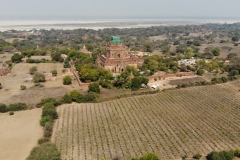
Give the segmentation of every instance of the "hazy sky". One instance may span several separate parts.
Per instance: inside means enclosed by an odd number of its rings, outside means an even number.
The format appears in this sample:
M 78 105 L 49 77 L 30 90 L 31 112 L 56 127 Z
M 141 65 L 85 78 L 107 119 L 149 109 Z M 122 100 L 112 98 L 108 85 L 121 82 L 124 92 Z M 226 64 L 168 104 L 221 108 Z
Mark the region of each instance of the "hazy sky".
M 68 18 L 127 18 L 139 18 L 144 17 L 148 18 L 167 17 L 173 18 L 190 17 L 207 17 L 230 18 L 240 18 L 240 0 L 37 0 L 0 0 L 0 18 Z

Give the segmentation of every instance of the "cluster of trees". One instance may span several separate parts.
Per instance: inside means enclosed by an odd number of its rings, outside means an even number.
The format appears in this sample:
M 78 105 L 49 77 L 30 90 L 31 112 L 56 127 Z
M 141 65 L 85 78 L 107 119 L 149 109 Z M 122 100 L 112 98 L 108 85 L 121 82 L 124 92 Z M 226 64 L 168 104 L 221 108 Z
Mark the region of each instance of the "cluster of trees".
M 27 105 L 24 103 L 17 103 L 6 105 L 2 103 L 0 103 L 0 112 L 2 113 L 10 111 L 15 111 L 26 110 L 27 109 Z
M 140 74 L 134 67 L 128 66 L 125 71 L 120 74 L 120 75 L 116 77 L 115 81 L 114 86 L 118 88 L 126 88 L 128 89 L 137 90 L 141 88 L 142 84 L 147 85 L 148 81 L 149 81 L 148 78 L 145 77 L 141 75 Z
M 141 69 L 144 71 L 148 70 L 150 71 L 149 74 L 151 75 L 158 71 L 163 71 L 168 73 L 171 72 L 176 73 L 178 70 L 178 65 L 176 61 L 176 59 L 173 59 L 169 58 L 165 59 L 157 55 L 152 55 L 154 56 L 147 57 L 144 59 L 144 63 Z M 148 73 L 147 71 L 146 73 Z
M 24 57 L 28 56 L 26 57 L 30 58 L 32 56 L 43 56 L 47 54 L 47 49 L 38 50 L 34 50 L 32 49 L 30 50 L 21 50 L 21 55 Z

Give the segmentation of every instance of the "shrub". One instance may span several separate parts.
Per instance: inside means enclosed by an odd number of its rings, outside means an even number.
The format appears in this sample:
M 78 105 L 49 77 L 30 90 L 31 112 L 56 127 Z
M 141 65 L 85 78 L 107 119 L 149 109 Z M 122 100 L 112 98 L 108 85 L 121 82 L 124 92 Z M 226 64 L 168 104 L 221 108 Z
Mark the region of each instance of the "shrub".
M 9 112 L 9 115 L 14 115 L 14 112 L 10 111 L 12 112 Z
M 0 104 L 0 112 L 2 113 L 7 112 L 7 106 L 5 104 L 1 103 Z
M 26 90 L 26 86 L 25 85 L 21 85 L 20 88 L 20 90 Z
M 160 160 L 160 159 L 156 154 L 152 153 L 148 153 L 144 155 L 139 159 L 142 160 Z
M 95 94 L 90 92 L 91 93 L 89 93 L 85 95 L 84 96 L 84 102 L 96 102 L 96 95 Z
M 41 102 L 40 102 L 36 105 L 38 108 L 43 106 L 43 105 L 47 103 L 51 103 L 55 106 L 58 106 L 59 104 L 57 100 L 53 98 L 44 98 L 46 99 L 41 99 Z
M 48 138 L 51 137 L 53 128 L 53 124 L 52 123 L 48 123 L 45 125 L 44 132 L 44 137 Z
M 234 157 L 234 152 L 232 151 L 222 151 L 220 152 L 212 152 L 209 154 L 208 154 L 206 158 L 208 159 L 206 160 L 232 160 Z
M 101 80 L 99 84 L 104 88 L 111 89 L 113 88 L 113 87 L 112 83 L 110 81 L 106 80 L 102 80 L 102 82 Z
M 45 116 L 49 116 L 53 119 L 57 119 L 58 117 L 57 110 L 56 112 L 56 107 L 51 103 L 47 103 L 45 104 L 44 105 L 44 106 L 42 110 L 42 116 L 44 117 Z
M 7 106 L 7 110 L 10 111 L 18 111 L 27 109 L 27 105 L 24 103 L 17 103 L 13 104 L 9 104 L 11 105 Z
M 192 157 L 195 159 L 199 159 L 203 156 L 199 153 L 198 153 Z
M 47 124 L 52 124 L 53 123 L 53 119 L 49 116 L 42 116 L 40 122 L 41 125 L 44 126 Z
M 63 79 L 63 83 L 64 85 L 68 85 L 72 84 L 72 80 L 70 76 L 65 76 Z
M 40 146 L 36 147 L 33 148 L 30 154 L 27 158 L 26 160 L 61 160 L 61 155 L 57 148 L 55 144 L 48 142 L 41 144 Z
M 33 80 L 35 83 L 44 82 L 45 82 L 45 78 L 44 74 L 37 72 L 35 72 L 33 76 Z
M 240 157 L 240 148 L 239 148 L 234 151 L 234 155 L 237 157 Z
M 34 66 L 29 69 L 29 73 L 32 75 L 33 74 L 37 71 L 37 66 Z
M 49 138 L 42 138 L 38 140 L 38 144 L 41 145 L 42 144 L 50 141 Z
M 72 90 L 69 94 L 72 100 L 73 101 L 79 103 L 83 102 L 83 95 L 77 90 Z
M 88 87 L 88 92 L 94 92 L 99 94 L 100 92 L 100 88 L 98 83 L 96 82 L 94 83 L 90 83 Z
M 67 92 L 61 99 L 61 101 L 60 99 L 61 103 L 69 103 L 67 104 L 72 103 L 72 99 Z
M 57 76 L 58 72 L 57 74 L 57 70 L 52 70 L 51 72 L 53 76 Z
M 200 69 L 198 69 L 196 74 L 202 76 L 204 74 L 204 70 Z

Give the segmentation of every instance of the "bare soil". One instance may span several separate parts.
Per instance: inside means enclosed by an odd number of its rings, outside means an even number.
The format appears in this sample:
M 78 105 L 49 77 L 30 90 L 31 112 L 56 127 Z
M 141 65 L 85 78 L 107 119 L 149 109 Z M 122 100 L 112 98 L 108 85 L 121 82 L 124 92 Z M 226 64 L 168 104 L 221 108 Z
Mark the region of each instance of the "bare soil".
M 0 147 L 1 154 L 0 155 L 0 159 L 3 160 L 25 160 L 30 153 L 33 147 L 37 146 L 37 141 L 43 136 L 43 132 L 42 128 L 39 123 L 39 122 L 41 115 L 41 109 L 32 109 L 34 110 L 21 111 L 15 112 L 14 115 L 10 116 L 9 113 L 0 113 Z

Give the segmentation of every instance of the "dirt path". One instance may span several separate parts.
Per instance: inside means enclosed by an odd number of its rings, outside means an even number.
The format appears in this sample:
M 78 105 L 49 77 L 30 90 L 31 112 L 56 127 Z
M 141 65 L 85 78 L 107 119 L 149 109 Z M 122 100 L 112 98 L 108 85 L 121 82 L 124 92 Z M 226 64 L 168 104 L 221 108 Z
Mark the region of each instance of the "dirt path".
M 37 140 L 41 138 L 43 134 L 42 128 L 39 124 L 39 122 L 41 115 L 41 109 L 39 108 L 25 111 L 14 112 L 16 113 L 12 116 L 10 116 L 9 113 L 3 113 L 5 114 L 0 113 L 0 152 L 1 150 L 0 159 L 3 160 L 25 160 L 30 153 L 33 147 L 37 146 Z

